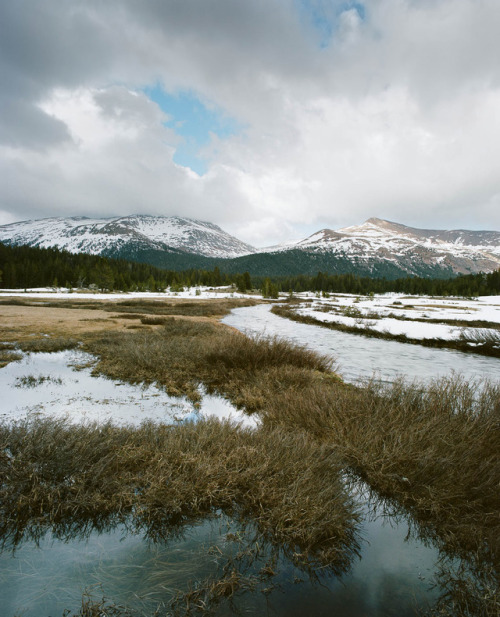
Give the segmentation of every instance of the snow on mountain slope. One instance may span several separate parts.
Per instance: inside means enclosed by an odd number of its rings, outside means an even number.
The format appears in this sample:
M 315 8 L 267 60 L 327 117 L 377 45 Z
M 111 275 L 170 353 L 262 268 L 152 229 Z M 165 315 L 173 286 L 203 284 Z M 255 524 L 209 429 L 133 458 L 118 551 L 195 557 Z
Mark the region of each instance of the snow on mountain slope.
M 0 241 L 10 244 L 25 244 L 44 248 L 56 246 L 74 253 L 106 254 L 126 248 L 135 248 L 164 250 L 175 249 L 211 257 L 235 257 L 255 252 L 254 248 L 231 236 L 214 224 L 186 218 L 139 215 L 118 218 L 102 219 L 92 219 L 84 217 L 54 218 L 21 222 L 0 226 Z
M 58 247 L 76 253 L 80 252 L 127 258 L 139 255 L 149 263 L 153 254 L 176 253 L 182 263 L 186 253 L 209 257 L 231 258 L 258 253 L 279 254 L 283 259 L 288 251 L 295 251 L 293 261 L 297 262 L 297 251 L 321 254 L 321 267 L 327 271 L 334 270 L 340 262 L 344 269 L 349 266 L 375 276 L 395 275 L 444 276 L 492 271 L 500 268 L 500 231 L 435 230 L 416 229 L 381 219 L 371 218 L 361 225 L 336 230 L 323 229 L 303 240 L 258 250 L 231 236 L 212 223 L 178 217 L 135 215 L 108 219 L 92 219 L 84 217 L 56 218 L 21 222 L 0 226 L 0 241 L 10 244 L 24 244 L 41 247 Z M 286 262 L 281 268 L 285 274 L 289 266 Z
M 413 228 L 376 218 L 371 218 L 361 225 L 349 227 L 337 230 L 323 229 L 301 241 L 269 249 L 280 252 L 295 249 L 299 249 L 307 251 L 342 255 L 366 262 L 391 262 L 400 266 L 410 274 L 416 274 L 422 266 L 440 266 L 444 269 L 450 269 L 455 273 L 470 273 L 487 272 L 500 268 L 500 232 L 491 231 L 443 230 L 426 230 Z

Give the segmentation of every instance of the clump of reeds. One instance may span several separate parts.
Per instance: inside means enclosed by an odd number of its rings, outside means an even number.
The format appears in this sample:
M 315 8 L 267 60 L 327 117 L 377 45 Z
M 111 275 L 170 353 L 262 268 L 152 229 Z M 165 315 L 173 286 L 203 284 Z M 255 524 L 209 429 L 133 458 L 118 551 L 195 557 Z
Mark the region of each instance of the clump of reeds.
M 86 343 L 87 350 L 99 356 L 100 362 L 96 370 L 112 377 L 130 381 L 162 384 L 171 395 L 185 394 L 193 400 L 199 400 L 199 385 L 203 384 L 210 391 L 216 391 L 230 398 L 237 404 L 251 410 L 257 409 L 263 405 L 267 396 L 273 393 L 266 390 L 269 379 L 276 384 L 280 381 L 279 371 L 283 371 L 283 378 L 291 385 L 290 369 L 295 369 L 298 375 L 301 371 L 308 371 L 310 380 L 315 372 L 330 373 L 332 360 L 279 338 L 246 337 L 227 328 L 210 323 L 169 318 L 158 330 L 138 333 L 107 333 Z
M 164 325 L 170 320 L 175 319 L 172 317 L 150 316 L 144 316 L 146 317 L 141 317 L 141 322 L 142 324 L 151 325 Z
M 15 382 L 15 387 L 22 388 L 33 388 L 49 382 L 58 385 L 62 385 L 62 379 L 58 377 L 53 377 L 49 375 L 40 375 L 36 376 L 32 375 L 26 375 L 17 378 Z
M 30 302 L 26 299 L 15 297 L 11 297 L 9 298 L 4 298 L 0 299 L 0 305 L 26 306 L 30 304 Z
M 358 388 L 331 383 L 327 389 L 320 383 L 314 384 L 300 395 L 283 393 L 278 399 L 270 400 L 263 413 L 265 421 L 272 426 L 278 424 L 303 430 L 330 444 L 335 444 L 342 459 L 357 476 L 365 480 L 382 495 L 397 500 L 412 511 L 419 521 L 437 531 L 451 550 L 478 552 L 486 559 L 496 561 L 500 555 L 500 526 L 498 489 L 500 482 L 500 385 L 471 383 L 457 377 L 439 380 L 427 386 L 399 381 L 387 387 L 373 381 Z
M 79 342 L 75 339 L 70 337 L 64 337 L 43 337 L 21 342 L 19 345 L 20 349 L 25 352 L 41 352 L 50 353 L 73 349 L 79 346 Z
M 22 359 L 22 354 L 17 351 L 3 348 L 4 349 L 0 349 L 0 368 L 2 368 L 11 362 L 13 362 Z
M 120 428 L 109 425 L 68 425 L 64 420 L 37 420 L 0 426 L 0 535 L 3 542 L 16 544 L 26 537 L 37 539 L 49 528 L 56 537 L 62 537 L 69 531 L 90 529 L 131 520 L 153 538 L 165 538 L 174 530 L 220 509 L 244 523 L 252 520 L 262 538 L 281 547 L 295 563 L 309 567 L 326 566 L 335 571 L 346 569 L 357 549 L 355 533 L 357 517 L 351 498 L 345 493 L 340 477 L 340 465 L 334 449 L 317 443 L 300 432 L 293 433 L 279 429 L 262 432 L 246 430 L 234 425 L 211 420 L 172 426 L 145 424 L 138 428 Z
M 259 336 L 251 337 L 231 333 L 230 335 L 225 335 L 220 342 L 207 354 L 207 360 L 230 369 L 242 369 L 249 371 L 284 366 L 290 366 L 325 372 L 329 372 L 332 367 L 332 359 L 327 356 L 323 356 L 305 347 L 300 346 L 284 338 Z
M 125 313 L 139 310 L 150 315 L 177 315 L 199 317 L 223 316 L 227 314 L 234 308 L 246 306 L 253 306 L 259 302 L 252 299 L 235 299 L 227 298 L 225 299 L 217 299 L 190 301 L 180 301 L 176 302 L 160 300 L 154 300 L 140 299 L 126 300 L 115 303 L 109 309 L 116 312 Z M 107 308 L 100 305 L 104 310 L 108 310 Z
M 463 328 L 460 333 L 460 341 L 464 342 L 464 343 L 473 347 L 478 347 L 484 350 L 496 351 L 496 352 L 500 351 L 500 331 L 486 328 Z

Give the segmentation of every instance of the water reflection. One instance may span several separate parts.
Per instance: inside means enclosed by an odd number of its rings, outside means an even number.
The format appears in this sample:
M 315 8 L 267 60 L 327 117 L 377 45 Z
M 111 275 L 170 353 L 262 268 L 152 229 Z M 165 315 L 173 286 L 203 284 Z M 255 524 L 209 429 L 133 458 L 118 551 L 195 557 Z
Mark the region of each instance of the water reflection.
M 364 506 L 365 519 L 360 530 L 361 554 L 343 574 L 333 568 L 311 569 L 293 562 L 282 547 L 272 545 L 261 536 L 253 524 L 242 524 L 219 511 L 201 521 L 192 522 L 184 527 L 163 529 L 163 537 L 131 519 L 96 530 L 83 524 L 79 530 L 70 524 L 65 532 L 61 525 L 55 533 L 49 531 L 37 540 L 22 541 L 12 553 L 13 545 L 6 546 L 0 556 L 0 581 L 4 615 L 9 616 L 21 613 L 26 617 L 45 615 L 62 615 L 64 609 L 77 610 L 85 589 L 96 598 L 106 597 L 114 603 L 125 605 L 142 614 L 150 614 L 159 607 L 166 610 L 173 607 L 183 615 L 187 606 L 212 602 L 217 615 L 241 613 L 254 615 L 269 614 L 279 616 L 313 614 L 319 616 L 337 614 L 354 617 L 385 615 L 409 616 L 430 605 L 439 597 L 438 589 L 430 589 L 439 555 L 437 549 L 427 546 L 411 533 L 404 518 L 388 519 L 375 501 Z M 158 541 L 147 540 L 154 535 Z
M 17 421 L 32 416 L 64 417 L 75 423 L 96 421 L 102 423 L 112 420 L 113 424 L 138 426 L 146 420 L 165 423 L 174 423 L 187 420 L 195 420 L 201 417 L 216 417 L 220 419 L 229 419 L 253 428 L 257 426 L 257 418 L 249 416 L 236 408 L 228 401 L 218 396 L 208 394 L 200 388 L 201 403 L 195 406 L 188 398 L 169 396 L 162 388 L 155 385 L 132 384 L 93 375 L 92 368 L 98 361 L 93 355 L 79 351 L 72 350 L 53 353 L 34 353 L 25 355 L 21 360 L 11 363 L 0 370 L 0 390 L 2 394 L 2 404 L 0 412 L 0 421 Z

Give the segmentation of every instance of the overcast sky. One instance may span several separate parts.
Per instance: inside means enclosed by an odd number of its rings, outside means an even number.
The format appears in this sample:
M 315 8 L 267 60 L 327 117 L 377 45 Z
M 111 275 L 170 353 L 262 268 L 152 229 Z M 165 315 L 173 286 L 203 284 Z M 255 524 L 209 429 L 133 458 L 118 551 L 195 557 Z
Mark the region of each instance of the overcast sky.
M 356 225 L 373 216 L 423 228 L 500 229 L 500 0 L 64 0 L 1 0 L 0 11 L 0 223 L 55 216 L 117 216 L 138 213 L 178 215 L 210 221 L 256 247 L 302 238 L 319 229 Z

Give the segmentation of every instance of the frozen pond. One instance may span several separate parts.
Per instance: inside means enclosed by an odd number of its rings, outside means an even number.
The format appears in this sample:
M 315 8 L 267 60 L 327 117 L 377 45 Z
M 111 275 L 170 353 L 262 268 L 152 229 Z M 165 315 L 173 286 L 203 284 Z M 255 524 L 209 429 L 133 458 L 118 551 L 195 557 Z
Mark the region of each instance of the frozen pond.
M 338 365 L 338 370 L 345 380 L 351 382 L 370 378 L 374 375 L 385 381 L 392 381 L 402 374 L 410 379 L 428 380 L 447 375 L 454 371 L 472 379 L 487 378 L 496 381 L 500 378 L 500 359 L 496 358 L 463 353 L 457 351 L 438 349 L 345 333 L 317 326 L 295 322 L 272 314 L 270 305 L 258 305 L 253 307 L 247 307 L 235 309 L 221 321 L 226 324 L 234 327 L 248 334 L 260 334 L 283 337 L 327 355 L 333 356 Z
M 2 397 L 0 421 L 20 420 L 35 414 L 57 417 L 67 417 L 71 422 L 92 421 L 102 422 L 111 421 L 115 424 L 137 425 L 146 420 L 169 423 L 209 416 L 232 419 L 251 427 L 256 425 L 255 419 L 239 411 L 223 398 L 204 394 L 199 408 L 185 398 L 170 397 L 160 388 L 154 385 L 147 387 L 121 382 L 90 374 L 96 362 L 94 357 L 83 352 L 71 350 L 54 353 L 27 354 L 20 360 L 0 369 L 0 390 Z

